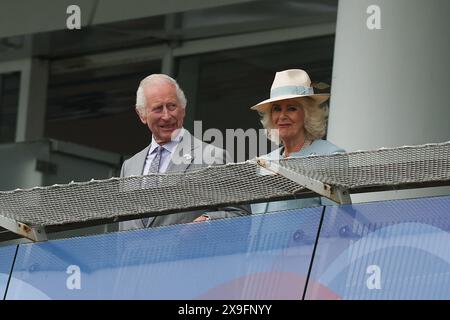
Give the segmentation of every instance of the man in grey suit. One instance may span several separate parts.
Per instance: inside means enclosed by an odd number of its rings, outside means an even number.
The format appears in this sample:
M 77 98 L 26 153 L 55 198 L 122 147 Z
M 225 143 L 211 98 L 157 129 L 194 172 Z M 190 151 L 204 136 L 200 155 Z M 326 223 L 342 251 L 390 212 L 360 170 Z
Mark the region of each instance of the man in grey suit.
M 203 142 L 190 134 L 183 126 L 186 104 L 186 99 L 182 90 L 174 79 L 164 74 L 152 74 L 141 81 L 137 91 L 136 106 L 136 111 L 141 122 L 147 126 L 152 134 L 151 144 L 123 163 L 120 176 L 125 177 L 133 175 L 146 175 L 150 173 L 183 172 L 210 165 L 224 164 L 228 162 L 227 154 L 224 150 Z M 121 222 L 119 226 L 119 230 L 125 230 L 192 222 L 196 222 L 249 214 L 248 206 L 244 207 L 231 207 L 221 208 L 210 212 L 202 211 L 193 211 Z

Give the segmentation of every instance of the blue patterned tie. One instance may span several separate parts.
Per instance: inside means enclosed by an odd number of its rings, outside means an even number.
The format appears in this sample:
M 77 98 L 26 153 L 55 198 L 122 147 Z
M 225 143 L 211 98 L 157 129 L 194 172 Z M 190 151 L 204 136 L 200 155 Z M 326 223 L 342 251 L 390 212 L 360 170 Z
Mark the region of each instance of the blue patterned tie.
M 147 174 L 158 173 L 161 160 L 162 150 L 163 152 L 164 148 L 160 146 L 159 146 L 153 151 L 157 153 L 156 154 L 151 164 L 148 172 L 147 173 Z M 154 220 L 154 217 L 149 217 L 151 218 L 143 218 L 142 221 L 144 225 L 144 227 L 149 227 L 150 223 Z
M 162 151 L 164 150 L 164 148 L 160 146 L 159 146 L 153 151 L 156 152 L 156 155 L 152 161 L 149 170 L 147 174 L 156 173 L 158 173 L 160 164 Z

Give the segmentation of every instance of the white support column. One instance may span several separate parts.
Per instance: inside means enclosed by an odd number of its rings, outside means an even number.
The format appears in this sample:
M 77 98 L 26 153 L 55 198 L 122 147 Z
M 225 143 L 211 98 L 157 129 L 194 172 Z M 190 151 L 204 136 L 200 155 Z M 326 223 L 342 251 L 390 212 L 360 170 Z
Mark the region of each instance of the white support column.
M 450 0 L 434 0 L 426 2 L 419 0 L 340 0 L 338 11 L 328 135 L 329 140 L 349 151 L 448 141 L 450 137 L 450 110 L 448 92 L 450 85 L 450 48 L 448 18 L 450 10 Z M 395 193 L 360 197 L 361 201 L 430 194 L 449 193 L 449 188 L 425 192 L 409 191 L 401 195 Z M 376 28 L 379 23 L 380 29 Z
M 19 103 L 16 133 L 16 142 L 29 141 L 35 140 L 43 138 L 45 125 L 45 119 L 47 99 L 48 73 L 48 61 L 36 59 L 24 59 L 21 75 Z

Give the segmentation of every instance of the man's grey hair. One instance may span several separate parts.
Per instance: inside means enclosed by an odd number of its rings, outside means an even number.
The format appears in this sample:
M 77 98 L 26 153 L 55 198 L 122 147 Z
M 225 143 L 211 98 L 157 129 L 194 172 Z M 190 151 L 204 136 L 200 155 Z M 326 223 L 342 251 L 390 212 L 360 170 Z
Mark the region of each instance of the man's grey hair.
M 308 98 L 302 98 L 298 100 L 304 108 L 305 115 L 304 122 L 304 126 L 306 134 L 306 138 L 312 141 L 322 138 L 326 132 L 326 125 L 328 113 L 328 105 L 325 103 L 319 105 L 319 104 L 312 99 Z M 260 112 L 261 122 L 264 128 L 269 139 L 277 144 L 280 144 L 280 140 L 278 134 L 278 130 L 274 130 L 276 125 L 272 122 L 271 111 L 271 108 L 264 112 Z
M 165 74 L 152 74 L 141 80 L 136 95 L 136 107 L 139 112 L 145 109 L 147 103 L 144 92 L 144 88 L 155 84 L 168 83 L 172 84 L 175 86 L 177 98 L 182 107 L 185 108 L 187 104 L 187 100 L 183 91 L 178 84 L 176 80 Z

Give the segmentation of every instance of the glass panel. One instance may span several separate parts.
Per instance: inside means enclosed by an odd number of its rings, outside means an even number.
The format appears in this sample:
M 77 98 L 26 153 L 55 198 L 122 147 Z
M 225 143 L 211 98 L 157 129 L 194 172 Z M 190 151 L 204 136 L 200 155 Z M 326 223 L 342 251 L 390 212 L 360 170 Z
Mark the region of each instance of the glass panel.
M 448 246 L 450 242 L 449 228 L 450 224 L 449 208 L 450 204 L 450 196 L 430 198 L 377 202 L 326 208 L 307 292 L 306 299 L 450 299 L 450 251 Z
M 75 73 L 67 73 L 50 76 L 49 82 L 48 101 L 46 127 L 46 137 L 67 141 L 123 154 L 132 154 L 149 144 L 150 135 L 147 127 L 141 124 L 135 112 L 134 108 L 136 101 L 136 93 L 140 80 L 149 74 L 160 72 L 160 61 L 130 64 L 98 69 L 82 71 Z
M 80 55 L 111 51 L 141 46 L 149 46 L 164 42 L 160 38 L 164 31 L 164 16 L 156 16 L 99 25 L 91 25 L 88 27 L 83 27 L 75 32 L 66 29 L 52 32 L 50 33 L 50 46 L 49 55 L 51 59 L 57 58 L 74 57 Z
M 0 247 L 0 300 L 2 300 L 5 294 L 5 292 L 7 285 L 13 261 L 16 250 L 16 246 L 15 245 L 11 245 L 11 246 Z
M 11 142 L 15 141 L 16 128 L 19 98 L 20 78 L 20 72 L 0 74 L 0 143 Z
M 174 13 L 167 15 L 150 16 L 141 18 L 114 22 L 98 25 L 90 25 L 74 32 L 70 30 L 62 30 L 50 32 L 50 44 L 49 57 L 53 59 L 57 58 L 74 57 L 80 55 L 149 46 L 181 41 L 202 39 L 220 36 L 285 28 L 336 22 L 338 0 L 321 0 L 309 1 L 287 0 L 259 0 L 256 5 L 254 1 L 248 1 L 226 5 L 216 5 L 213 0 L 206 8 L 182 11 L 184 6 L 174 5 Z
M 19 251 L 7 299 L 301 299 L 303 293 L 320 219 L 323 211 L 320 207 L 269 214 L 210 221 L 206 223 L 196 223 L 130 231 L 97 236 L 50 241 L 45 243 L 20 245 Z

